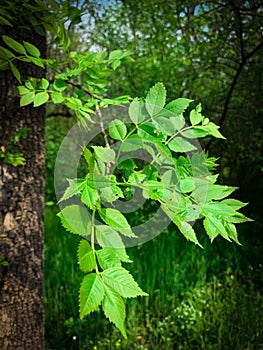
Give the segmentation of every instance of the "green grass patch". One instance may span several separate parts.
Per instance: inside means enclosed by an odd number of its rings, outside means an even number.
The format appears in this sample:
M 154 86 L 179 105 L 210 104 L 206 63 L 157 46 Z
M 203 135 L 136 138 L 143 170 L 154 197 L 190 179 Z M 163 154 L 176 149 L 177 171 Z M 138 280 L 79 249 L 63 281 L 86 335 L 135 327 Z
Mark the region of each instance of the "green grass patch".
M 137 300 L 127 300 L 127 326 L 128 340 L 123 339 L 119 331 L 105 319 L 102 313 L 95 312 L 82 321 L 79 320 L 78 307 L 78 289 L 83 276 L 77 265 L 76 255 L 79 238 L 64 231 L 60 224 L 54 207 L 47 207 L 45 214 L 45 308 L 46 350 L 109 349 L 173 349 L 238 350 L 263 349 L 263 298 L 253 280 L 252 268 L 241 271 L 237 263 L 241 248 L 231 244 L 226 248 L 227 243 L 219 241 L 212 245 L 203 238 L 204 250 L 186 242 L 171 226 L 161 235 L 140 247 L 129 248 L 128 253 L 134 262 L 129 268 L 140 286 L 151 295 Z

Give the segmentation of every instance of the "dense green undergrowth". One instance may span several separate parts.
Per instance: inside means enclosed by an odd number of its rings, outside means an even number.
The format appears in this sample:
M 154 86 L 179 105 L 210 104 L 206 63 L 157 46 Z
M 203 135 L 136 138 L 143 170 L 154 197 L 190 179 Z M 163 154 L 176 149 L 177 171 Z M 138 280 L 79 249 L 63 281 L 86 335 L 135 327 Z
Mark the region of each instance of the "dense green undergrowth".
M 219 240 L 210 245 L 203 234 L 204 250 L 186 243 L 183 237 L 171 226 L 161 235 L 141 247 L 129 248 L 128 253 L 134 261 L 131 271 L 144 290 L 151 296 L 133 300 L 127 300 L 127 331 L 128 339 L 124 339 L 116 329 L 103 318 L 100 312 L 93 313 L 82 321 L 79 319 L 77 302 L 78 294 L 78 286 L 83 276 L 77 265 L 76 254 L 79 238 L 68 234 L 60 226 L 55 207 L 47 207 L 45 213 L 46 238 L 45 243 L 45 304 L 46 350 L 109 349 L 186 349 L 224 350 L 234 349 L 238 350 L 263 349 L 263 296 L 259 293 L 263 283 L 259 266 L 252 263 L 243 267 L 242 260 L 249 260 L 246 246 L 226 245 Z M 241 242 L 248 238 L 244 231 L 241 235 Z

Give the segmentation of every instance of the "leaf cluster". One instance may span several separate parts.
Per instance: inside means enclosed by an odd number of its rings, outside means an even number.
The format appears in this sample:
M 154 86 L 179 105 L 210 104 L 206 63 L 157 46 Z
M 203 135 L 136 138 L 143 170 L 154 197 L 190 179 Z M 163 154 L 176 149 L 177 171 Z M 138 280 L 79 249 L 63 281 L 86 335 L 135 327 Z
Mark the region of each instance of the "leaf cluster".
M 25 165 L 26 160 L 22 152 L 21 153 L 16 145 L 19 142 L 21 137 L 25 137 L 30 129 L 28 128 L 21 128 L 18 132 L 11 136 L 9 144 L 6 146 L 2 145 L 0 148 L 0 158 L 4 163 L 13 165 L 14 166 Z
M 125 216 L 121 211 L 114 208 L 114 203 L 120 199 L 124 201 L 129 200 L 128 192 L 138 188 L 145 199 L 156 201 L 164 212 L 177 227 L 187 240 L 201 246 L 193 226 L 194 222 L 199 219 L 203 221 L 204 228 L 212 242 L 219 235 L 229 241 L 234 241 L 239 244 L 235 224 L 251 220 L 238 211 L 245 204 L 237 200 L 226 198 L 237 188 L 216 184 L 217 175 L 212 172 L 216 166 L 214 158 L 210 158 L 200 149 L 197 139 L 209 136 L 224 138 L 216 125 L 203 115 L 200 104 L 191 108 L 193 100 L 179 98 L 166 104 L 166 89 L 162 83 L 158 83 L 149 90 L 145 99 L 135 98 L 129 106 L 128 115 L 130 120 L 129 127 L 120 119 L 115 119 L 109 123 L 108 132 L 113 144 L 117 140 L 116 147 L 93 146 L 84 148 L 83 152 L 88 170 L 85 178 L 71 179 L 60 201 L 65 201 L 77 195 L 83 203 L 64 207 L 59 215 L 62 224 L 69 232 L 83 236 L 78 253 L 80 267 L 86 274 L 80 289 L 80 318 L 95 310 L 101 305 L 105 314 L 121 331 L 125 335 L 124 321 L 125 309 L 122 298 L 146 295 L 138 286 L 126 269 L 122 268 L 122 262 L 129 262 L 123 242 L 123 236 L 137 239 Z M 146 165 L 137 160 L 135 155 L 140 149 L 147 153 L 149 161 Z M 190 124 L 186 124 L 186 114 L 189 114 Z

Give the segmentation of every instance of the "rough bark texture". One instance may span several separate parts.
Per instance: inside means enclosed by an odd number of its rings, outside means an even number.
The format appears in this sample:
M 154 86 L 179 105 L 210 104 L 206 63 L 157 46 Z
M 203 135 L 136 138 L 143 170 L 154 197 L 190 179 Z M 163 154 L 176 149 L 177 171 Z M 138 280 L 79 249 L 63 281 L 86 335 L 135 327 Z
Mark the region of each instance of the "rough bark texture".
M 30 128 L 27 137 L 21 139 L 18 146 L 21 152 L 23 152 L 26 159 L 26 165 L 15 167 L 11 165 L 1 164 L 0 175 L 0 253 L 8 262 L 8 267 L 0 267 L 0 349 L 24 349 L 31 350 L 44 349 L 43 295 L 43 223 L 44 201 L 44 168 L 45 164 L 44 153 L 44 108 L 19 107 L 19 98 L 14 94 L 13 89 L 18 83 L 9 71 L 0 71 L 0 146 L 7 146 L 12 135 L 24 126 Z M 33 32 L 16 27 L 15 29 L 0 28 L 0 34 L 4 33 L 21 42 L 25 40 L 34 44 L 44 53 L 46 49 L 45 37 L 40 36 Z M 27 63 L 19 64 L 15 62 L 21 73 L 23 78 L 30 76 L 43 77 L 45 73 L 43 69 Z

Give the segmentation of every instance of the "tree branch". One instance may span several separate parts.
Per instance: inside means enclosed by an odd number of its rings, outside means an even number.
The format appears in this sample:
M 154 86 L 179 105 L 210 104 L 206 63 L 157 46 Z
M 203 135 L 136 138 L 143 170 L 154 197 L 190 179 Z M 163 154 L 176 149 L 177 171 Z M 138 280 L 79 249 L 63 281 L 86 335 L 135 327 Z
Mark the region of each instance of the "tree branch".
M 105 145 L 107 148 L 111 148 L 110 147 L 108 140 L 108 136 L 104 128 L 104 127 L 101 111 L 98 105 L 96 103 L 96 112 L 98 116 L 101 132 L 103 135 L 105 141 Z

